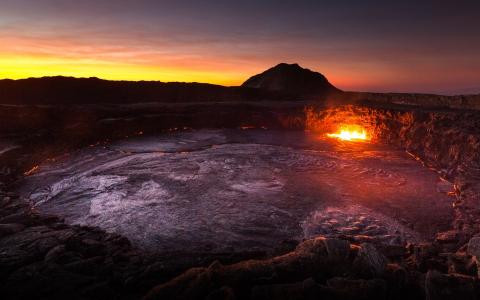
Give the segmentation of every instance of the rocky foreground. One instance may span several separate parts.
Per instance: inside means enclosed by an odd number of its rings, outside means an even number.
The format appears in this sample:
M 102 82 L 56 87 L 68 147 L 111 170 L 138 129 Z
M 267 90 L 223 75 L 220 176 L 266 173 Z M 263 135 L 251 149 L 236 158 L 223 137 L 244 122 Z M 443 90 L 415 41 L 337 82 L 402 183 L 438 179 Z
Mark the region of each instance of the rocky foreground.
M 402 147 L 456 185 L 456 199 L 452 206 L 454 221 L 451 230 L 439 233 L 435 240 L 428 243 L 410 244 L 405 247 L 382 247 L 373 243 L 359 243 L 340 238 L 334 239 L 320 237 L 295 245 L 288 246 L 275 257 L 268 257 L 263 253 L 223 254 L 214 256 L 200 253 L 173 253 L 160 256 L 139 251 L 126 238 L 94 228 L 67 225 L 56 216 L 45 216 L 31 209 L 31 205 L 10 191 L 18 179 L 35 164 L 55 153 L 59 154 L 92 142 L 98 135 L 113 136 L 124 128 L 125 117 L 106 122 L 104 109 L 82 116 L 91 116 L 86 123 L 76 118 L 76 128 L 90 128 L 79 133 L 65 124 L 59 131 L 37 132 L 23 139 L 10 131 L 9 135 L 20 147 L 2 154 L 2 180 L 0 200 L 0 288 L 3 299 L 95 299 L 99 298 L 128 299 L 144 297 L 148 299 L 292 299 L 452 299 L 477 299 L 479 295 L 478 261 L 480 257 L 478 177 L 480 148 L 479 117 L 478 112 L 432 109 L 428 110 L 401 106 L 353 106 L 328 109 L 308 105 L 300 104 L 284 108 L 264 106 L 260 108 L 248 106 L 248 114 L 257 117 L 249 119 L 258 126 L 264 122 L 272 127 L 323 130 L 341 120 L 358 120 L 374 132 L 378 140 Z M 187 106 L 162 110 L 162 114 L 207 114 L 210 108 L 192 110 Z M 221 114 L 230 126 L 244 126 L 235 109 L 226 110 Z M 137 123 L 152 131 L 162 129 L 152 116 L 140 117 Z M 53 144 L 45 141 L 60 140 L 63 144 Z M 74 139 L 67 139 L 71 132 L 77 132 Z M 162 123 L 167 130 L 173 123 Z

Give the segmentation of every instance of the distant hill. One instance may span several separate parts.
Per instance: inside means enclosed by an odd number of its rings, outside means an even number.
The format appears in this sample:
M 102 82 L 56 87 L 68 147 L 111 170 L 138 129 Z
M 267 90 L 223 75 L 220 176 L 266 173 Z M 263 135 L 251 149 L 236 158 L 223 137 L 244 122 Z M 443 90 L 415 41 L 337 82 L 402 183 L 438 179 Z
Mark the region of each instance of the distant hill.
M 15 80 L 5 79 L 0 81 L 0 104 L 86 104 L 109 103 L 115 104 L 157 102 L 165 103 L 234 102 L 287 101 L 309 100 L 321 104 L 332 105 L 346 103 L 356 103 L 363 102 L 387 104 L 401 104 L 434 107 L 445 107 L 475 109 L 480 109 L 480 95 L 472 95 L 444 96 L 424 94 L 389 93 L 343 92 L 332 85 L 322 74 L 301 67 L 297 64 L 288 64 L 282 63 L 250 78 L 240 86 L 232 87 L 201 83 L 164 82 L 156 81 L 112 81 L 95 78 L 52 77 L 34 78 Z
M 217 85 L 201 83 L 194 83 L 147 81 L 112 81 L 95 78 L 52 77 L 34 78 L 15 80 L 5 79 L 0 81 L 0 103 L 15 104 L 73 104 L 116 103 L 169 102 L 175 103 L 182 102 L 206 102 L 259 101 L 268 100 L 273 101 L 324 100 L 333 92 L 341 92 L 331 85 L 323 75 L 302 68 L 297 65 L 280 64 L 275 67 L 251 78 L 239 87 L 228 87 Z
M 175 82 L 167 83 L 156 81 L 111 81 L 94 78 L 76 78 L 59 76 L 55 77 L 34 78 L 15 80 L 0 80 L 0 103 L 23 104 L 80 104 L 103 103 L 130 103 L 153 102 L 201 102 L 224 101 L 258 101 L 272 99 L 285 99 L 281 96 L 267 91 L 236 87 L 226 87 L 212 84 Z
M 253 88 L 279 92 L 295 95 L 310 96 L 324 96 L 341 93 L 341 91 L 331 84 L 326 77 L 319 73 L 301 67 L 297 64 L 291 64 L 281 63 L 265 71 L 250 78 L 241 85 L 245 87 Z

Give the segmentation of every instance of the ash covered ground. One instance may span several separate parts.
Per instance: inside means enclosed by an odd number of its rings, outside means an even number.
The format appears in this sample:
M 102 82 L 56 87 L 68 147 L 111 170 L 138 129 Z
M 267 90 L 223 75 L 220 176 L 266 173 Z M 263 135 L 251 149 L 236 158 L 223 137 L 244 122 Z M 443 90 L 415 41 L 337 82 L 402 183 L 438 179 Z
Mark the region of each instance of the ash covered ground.
M 343 142 L 327 138 L 317 133 L 253 129 L 245 130 L 195 130 L 128 139 L 103 146 L 89 147 L 44 163 L 34 174 L 26 178 L 19 191 L 39 212 L 63 216 L 67 223 L 94 226 L 125 236 L 137 247 L 154 252 L 192 250 L 202 252 L 273 251 L 282 247 L 283 243 L 295 242 L 321 235 L 347 238 L 353 242 L 371 242 L 394 245 L 433 240 L 437 232 L 448 229 L 452 221 L 451 198 L 452 185 L 440 179 L 436 173 L 426 168 L 402 151 L 381 144 Z

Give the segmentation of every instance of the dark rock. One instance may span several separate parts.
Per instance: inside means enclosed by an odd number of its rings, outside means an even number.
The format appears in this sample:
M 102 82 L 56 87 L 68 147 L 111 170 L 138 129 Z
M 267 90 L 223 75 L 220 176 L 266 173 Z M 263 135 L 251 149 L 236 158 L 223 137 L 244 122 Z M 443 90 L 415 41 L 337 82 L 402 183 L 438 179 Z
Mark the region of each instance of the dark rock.
M 66 247 L 63 245 L 57 245 L 48 251 L 44 259 L 45 263 L 61 263 L 61 259 L 64 255 L 66 251 Z
M 224 286 L 220 288 L 216 290 L 215 290 L 208 295 L 205 299 L 208 300 L 235 300 L 236 298 L 233 289 L 227 286 Z
M 413 252 L 408 259 L 409 264 L 413 267 L 425 272 L 428 271 L 429 265 L 429 261 L 433 258 L 437 256 L 439 251 L 437 247 L 430 243 L 419 243 L 421 244 L 411 245 L 410 251 Z
M 323 240 L 323 242 L 327 251 L 328 257 L 330 259 L 333 261 L 345 261 L 349 258 L 351 250 L 349 242 L 345 240 L 327 238 L 327 239 Z
M 250 260 L 230 265 L 213 264 L 208 268 L 198 268 L 192 269 L 164 284 L 158 286 L 151 290 L 146 299 L 167 299 L 173 295 L 181 299 L 187 299 L 194 294 L 197 298 L 205 297 L 214 290 L 224 285 L 233 287 L 241 285 L 243 289 L 258 285 L 275 284 L 274 281 L 295 282 L 306 277 L 324 276 L 328 274 L 339 274 L 344 272 L 343 268 L 338 264 L 332 264 L 326 248 L 325 238 L 320 237 L 303 242 L 291 253 L 264 260 Z M 343 257 L 346 244 L 334 241 L 330 242 L 332 257 Z
M 45 237 L 39 239 L 35 241 L 27 247 L 32 251 L 36 251 L 34 252 L 38 254 L 38 256 L 43 257 L 49 250 L 53 248 L 59 244 L 58 240 L 53 237 Z
M 377 276 L 381 276 L 385 271 L 388 261 L 383 254 L 378 251 L 376 247 L 371 244 L 364 243 L 360 245 L 360 249 L 354 263 L 356 271 L 363 276 L 373 277 Z
M 390 245 L 384 245 L 382 244 L 378 246 L 378 250 L 387 257 L 387 258 L 396 260 L 400 260 L 405 256 L 406 252 L 406 248 L 402 246 Z
M 89 275 L 97 273 L 99 266 L 103 261 L 103 257 L 99 256 L 95 257 L 80 260 L 69 263 L 64 265 L 65 269 L 72 272 L 76 273 Z
M 436 239 L 437 242 L 443 244 L 453 243 L 457 243 L 458 241 L 458 232 L 454 230 L 450 230 L 450 231 L 441 232 L 437 234 Z
M 363 299 L 367 300 L 380 299 L 386 299 L 387 291 L 386 281 L 379 279 L 364 280 L 362 279 L 350 279 L 337 277 L 331 279 L 327 281 L 327 286 L 331 291 L 333 295 L 333 299 Z
M 33 263 L 24 265 L 20 267 L 13 272 L 12 272 L 8 278 L 8 281 L 15 282 L 25 282 L 29 280 L 33 279 L 39 276 L 44 266 L 42 262 L 35 262 Z
M 105 282 L 99 282 L 85 288 L 84 288 L 80 291 L 80 295 L 85 299 L 114 299 L 119 298 L 118 293 L 116 293 L 111 285 L 108 281 L 103 281 Z
M 29 225 L 33 223 L 32 217 L 31 214 L 24 212 L 18 212 L 20 213 L 16 213 L 8 215 L 4 217 L 0 218 L 0 222 L 1 224 L 10 223 L 19 223 L 25 225 Z
M 471 276 L 477 276 L 477 268 L 476 259 L 465 253 L 455 253 L 448 255 L 448 273 L 456 273 L 463 274 Z
M 300 96 L 307 95 L 311 95 L 326 96 L 326 95 L 341 92 L 339 90 L 329 83 L 327 79 L 321 74 L 301 67 L 297 64 L 289 64 L 281 63 L 272 68 L 267 70 L 260 74 L 253 76 L 243 83 L 242 86 L 251 88 L 262 89 L 270 91 L 277 91 Z
M 27 264 L 35 260 L 35 254 L 28 251 L 23 250 L 13 247 L 4 248 L 0 249 L 0 274 L 2 277 L 4 276 L 14 269 Z
M 480 237 L 472 237 L 468 243 L 468 247 L 467 250 L 468 254 L 469 254 L 478 258 L 479 260 L 480 258 Z
M 465 300 L 472 300 L 477 299 L 476 290 L 478 287 L 473 277 L 456 274 L 452 274 L 446 275 L 434 270 L 428 272 L 426 278 L 425 282 L 426 300 L 456 300 L 460 299 Z
M 22 231 L 25 227 L 24 225 L 16 223 L 12 223 L 8 224 L 0 224 L 0 238 L 12 234 Z
M 352 237 L 352 241 L 356 243 L 370 243 L 374 242 L 375 238 L 371 236 L 365 235 L 356 235 Z
M 313 299 L 322 299 L 326 295 L 327 289 L 321 286 L 315 282 L 311 277 L 301 282 L 282 284 L 278 284 L 264 285 L 254 286 L 251 291 L 250 299 L 254 300 L 269 299 Z

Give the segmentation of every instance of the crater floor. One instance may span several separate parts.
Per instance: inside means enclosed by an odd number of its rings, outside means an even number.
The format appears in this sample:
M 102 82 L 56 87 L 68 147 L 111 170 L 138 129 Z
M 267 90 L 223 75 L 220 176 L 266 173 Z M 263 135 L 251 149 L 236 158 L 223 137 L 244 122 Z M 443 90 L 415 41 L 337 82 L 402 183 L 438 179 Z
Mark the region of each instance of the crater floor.
M 136 137 L 104 146 L 89 147 L 44 163 L 34 174 L 28 176 L 19 192 L 29 199 L 38 211 L 63 216 L 67 223 L 95 226 L 124 235 L 140 248 L 151 251 L 202 251 L 213 252 L 236 251 L 274 251 L 284 243 L 320 235 L 342 236 L 357 241 L 373 241 L 386 244 L 401 245 L 409 241 L 431 240 L 437 232 L 449 228 L 452 219 L 451 196 L 452 185 L 440 179 L 436 173 L 426 168 L 402 151 L 378 144 L 343 142 L 306 132 L 250 129 L 246 130 L 206 130 L 175 132 L 151 137 Z

